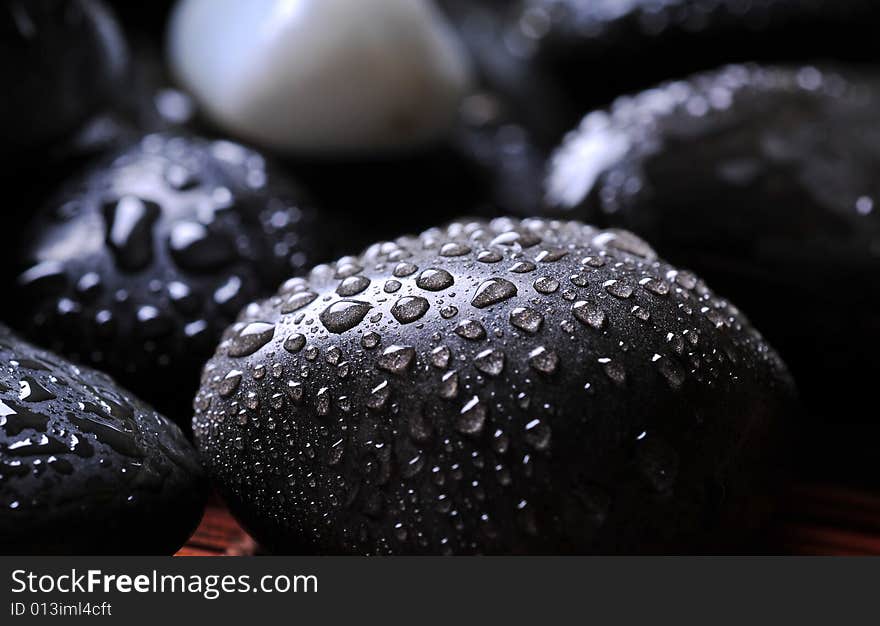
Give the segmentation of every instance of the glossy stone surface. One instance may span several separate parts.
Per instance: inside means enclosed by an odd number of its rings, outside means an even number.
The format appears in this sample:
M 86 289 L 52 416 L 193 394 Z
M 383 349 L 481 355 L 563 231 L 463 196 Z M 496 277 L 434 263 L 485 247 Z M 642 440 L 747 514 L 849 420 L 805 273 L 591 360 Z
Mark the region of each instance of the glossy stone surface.
M 576 222 L 497 220 L 490 222 L 459 222 L 415 236 L 373 245 L 364 254 L 314 268 L 307 278 L 289 279 L 274 298 L 247 306 L 206 366 L 195 404 L 194 433 L 208 470 L 236 514 L 263 545 L 280 552 L 387 554 L 699 552 L 729 549 L 763 522 L 765 497 L 785 448 L 775 439 L 791 408 L 793 389 L 784 365 L 742 315 L 692 274 L 663 263 L 645 242 L 624 231 L 604 231 Z
M 206 484 L 194 450 L 179 428 L 100 372 L 74 364 L 19 339 L 0 324 L 0 513 L 0 554 L 170 554 L 182 545 L 199 521 L 206 496 Z
M 287 276 L 326 257 L 336 235 L 301 192 L 255 152 L 229 141 L 211 141 L 186 136 L 162 134 L 145 136 L 140 142 L 113 155 L 69 184 L 31 220 L 30 228 L 22 235 L 21 272 L 17 280 L 16 306 L 8 312 L 34 341 L 107 371 L 171 416 L 187 422 L 200 366 L 213 350 L 219 335 L 249 300 L 271 293 Z
M 692 72 L 711 69 L 725 63 L 761 61 L 770 62 L 806 62 L 816 59 L 876 61 L 878 54 L 874 39 L 880 20 L 880 4 L 871 0 L 620 0 L 518 0 L 508 11 L 509 27 L 502 43 L 512 54 L 538 66 L 540 72 L 553 76 L 582 107 L 602 105 L 622 93 L 646 88 L 659 81 L 683 77 Z
M 51 0 L 10 0 L 0 4 L 0 79 L 5 87 L 0 104 L 0 134 L 3 138 L 0 154 L 5 163 L 4 170 L 12 166 L 20 166 L 26 156 L 72 133 L 107 100 L 125 70 L 128 52 L 117 24 L 101 3 L 82 0 L 63 2 Z
M 233 0 L 181 0 L 174 11 L 168 31 L 168 54 L 171 67 L 182 84 L 191 90 L 210 117 L 225 130 L 260 145 L 286 152 L 344 154 L 384 151 L 421 145 L 451 131 L 459 102 L 471 81 L 468 57 L 438 10 L 427 0 L 300 0 L 260 0 L 244 3 Z
M 873 467 L 875 433 L 880 432 L 880 422 L 868 407 L 875 405 L 873 380 L 880 365 L 880 327 L 876 312 L 880 302 L 880 216 L 874 205 L 880 198 L 880 77 L 806 67 L 788 70 L 747 66 L 735 66 L 618 100 L 609 111 L 590 113 L 554 156 L 547 191 L 555 213 L 628 228 L 651 240 L 662 254 L 705 275 L 719 291 L 736 301 L 784 356 L 819 423 L 805 464 L 813 471 L 854 472 L 860 480 L 880 480 Z

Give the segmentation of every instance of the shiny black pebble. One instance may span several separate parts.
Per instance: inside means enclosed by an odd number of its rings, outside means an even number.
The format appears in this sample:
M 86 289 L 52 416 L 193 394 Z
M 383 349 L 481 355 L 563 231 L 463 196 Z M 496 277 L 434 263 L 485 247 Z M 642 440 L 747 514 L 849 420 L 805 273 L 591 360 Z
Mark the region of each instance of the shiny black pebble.
M 573 0 L 518 0 L 508 11 L 508 27 L 502 41 L 505 49 L 545 74 L 553 77 L 581 107 L 603 105 L 615 96 L 726 63 L 759 61 L 772 62 L 803 62 L 821 59 L 876 61 L 879 55 L 874 41 L 880 21 L 880 3 L 870 0 Z
M 206 483 L 195 452 L 178 427 L 98 371 L 76 365 L 15 337 L 5 326 L 0 326 L 0 531 L 0 554 L 171 554 L 184 543 L 200 519 L 206 495 Z
M 24 266 L 16 281 L 15 307 L 8 307 L 13 320 L 34 341 L 108 372 L 175 420 L 188 421 L 200 367 L 213 350 L 222 330 L 232 321 L 245 303 L 274 291 L 283 279 L 323 258 L 335 235 L 300 191 L 264 161 L 262 155 L 234 143 L 163 134 L 146 136 L 134 146 L 116 153 L 69 185 L 35 216 L 22 238 Z
M 3 138 L 0 155 L 5 168 L 18 167 L 51 144 L 75 132 L 84 121 L 109 99 L 126 69 L 127 50 L 119 27 L 104 5 L 94 0 L 6 0 L 0 4 L 0 80 L 4 86 L 4 94 L 0 102 L 0 134 Z
M 784 365 L 742 315 L 692 274 L 661 262 L 645 242 L 624 231 L 603 231 L 575 222 L 501 219 L 458 223 L 370 247 L 363 255 L 316 267 L 307 277 L 288 280 L 274 298 L 247 306 L 206 365 L 195 404 L 194 433 L 207 469 L 238 516 L 262 544 L 277 552 L 392 554 L 692 552 L 734 550 L 766 520 L 766 497 L 785 449 L 776 439 L 791 409 L 793 389 Z
M 722 292 L 737 302 L 786 359 L 813 415 L 812 426 L 803 425 L 805 470 L 824 478 L 834 475 L 862 481 L 878 482 L 875 446 L 880 427 L 873 388 L 880 365 L 880 317 L 880 206 L 880 77 L 806 67 L 791 69 L 734 66 L 618 100 L 609 111 L 589 114 L 558 151 L 550 169 L 548 191 L 553 213 L 629 228 L 650 240 L 664 256 L 695 269 Z

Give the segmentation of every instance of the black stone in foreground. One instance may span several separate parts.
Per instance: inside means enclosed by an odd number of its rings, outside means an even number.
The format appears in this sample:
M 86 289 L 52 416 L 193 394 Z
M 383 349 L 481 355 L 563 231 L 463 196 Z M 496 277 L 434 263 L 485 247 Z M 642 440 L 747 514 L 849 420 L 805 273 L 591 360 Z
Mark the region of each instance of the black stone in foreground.
M 260 543 L 278 552 L 390 554 L 698 552 L 736 550 L 766 518 L 767 498 L 787 446 L 777 438 L 792 409 L 794 393 L 785 365 L 735 308 L 709 290 L 701 280 L 658 259 L 647 243 L 624 231 L 604 231 L 576 222 L 500 219 L 457 223 L 370 247 L 363 255 L 316 267 L 307 278 L 290 279 L 274 298 L 247 306 L 206 366 L 195 404 L 194 433 L 208 470 L 236 514 Z
M 100 372 L 73 364 L 17 338 L 6 327 L 0 326 L 0 477 L 0 554 L 171 554 L 184 543 L 201 518 L 207 485 L 195 452 L 179 428 Z

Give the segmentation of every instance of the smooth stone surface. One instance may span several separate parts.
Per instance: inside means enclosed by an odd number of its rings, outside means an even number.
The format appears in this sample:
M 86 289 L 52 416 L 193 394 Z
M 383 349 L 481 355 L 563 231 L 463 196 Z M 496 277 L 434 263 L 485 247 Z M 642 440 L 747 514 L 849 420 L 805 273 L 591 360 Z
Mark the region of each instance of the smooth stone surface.
M 874 379 L 880 365 L 880 329 L 876 312 L 880 304 L 880 179 L 880 76 L 809 68 L 790 69 L 734 66 L 618 100 L 609 110 L 590 113 L 556 153 L 549 171 L 548 194 L 554 213 L 629 228 L 652 241 L 662 254 L 703 274 L 724 294 L 738 303 L 789 363 L 817 423 L 808 435 L 804 467 L 824 477 L 842 474 L 859 481 L 879 481 L 874 449 L 880 421 L 868 407 L 875 406 Z
M 227 141 L 211 141 L 183 135 L 147 135 L 132 147 L 118 151 L 82 175 L 75 178 L 34 216 L 22 237 L 15 301 L 9 315 L 34 341 L 108 372 L 174 418 L 187 423 L 201 365 L 212 352 L 220 334 L 249 300 L 270 294 L 285 277 L 328 256 L 339 232 L 313 208 L 302 192 L 254 151 Z
M 234 511 L 262 544 L 278 552 L 382 554 L 702 552 L 732 549 L 765 521 L 766 499 L 785 449 L 776 439 L 792 407 L 793 389 L 783 362 L 733 306 L 710 291 L 701 280 L 658 259 L 649 245 L 627 232 L 598 230 L 580 223 L 503 220 L 462 222 L 392 242 L 376 243 L 362 255 L 316 267 L 307 278 L 290 279 L 272 299 L 247 306 L 206 367 L 195 403 L 194 433 L 206 467 Z
M 0 134 L 3 138 L 0 154 L 5 162 L 3 169 L 20 166 L 27 156 L 72 133 L 111 96 L 126 68 L 127 50 L 118 25 L 100 2 L 77 0 L 62 2 L 51 0 L 10 0 L 0 4 L 0 79 L 4 86 L 4 95 L 0 102 Z
M 802 62 L 818 59 L 876 61 L 879 54 L 874 40 L 880 21 L 880 3 L 868 0 L 516 0 L 508 9 L 508 29 L 500 45 L 543 74 L 554 78 L 582 109 L 574 113 L 581 115 L 585 107 L 603 106 L 620 94 L 650 87 L 659 81 L 683 77 L 693 72 L 712 69 L 728 62 Z
M 468 56 L 439 11 L 426 0 L 259 0 L 243 3 L 236 0 L 181 0 L 173 12 L 168 34 L 168 59 L 179 81 L 193 93 L 209 116 L 225 131 L 279 151 L 328 154 L 373 152 L 421 145 L 450 132 L 459 102 L 471 82 Z
M 100 372 L 74 364 L 23 341 L 0 324 L 0 532 L 0 554 L 170 554 L 183 544 L 200 520 L 206 495 L 206 483 L 195 451 L 178 427 Z

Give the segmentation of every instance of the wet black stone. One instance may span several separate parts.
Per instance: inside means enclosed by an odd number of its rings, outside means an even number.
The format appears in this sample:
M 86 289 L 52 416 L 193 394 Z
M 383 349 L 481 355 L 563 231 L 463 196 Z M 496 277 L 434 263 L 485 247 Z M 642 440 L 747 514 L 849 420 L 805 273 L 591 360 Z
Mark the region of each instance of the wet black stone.
M 0 325 L 0 359 L 4 364 L 0 377 L 0 554 L 171 554 L 184 543 L 201 518 L 207 486 L 196 453 L 179 428 L 100 372 L 74 364 L 17 338 L 5 327 Z
M 683 77 L 692 72 L 710 69 L 727 62 L 801 62 L 822 59 L 875 62 L 879 55 L 874 40 L 880 20 L 880 5 L 872 0 L 631 0 L 624 2 L 603 0 L 520 0 L 507 9 L 508 27 L 501 44 L 540 73 L 553 77 L 575 103 L 583 107 L 601 105 L 620 94 L 647 87 L 662 80 Z
M 197 386 L 199 370 L 223 330 L 247 301 L 271 293 L 283 279 L 329 255 L 330 246 L 342 243 L 301 192 L 255 152 L 231 142 L 211 141 L 184 135 L 162 134 L 144 136 L 135 145 L 115 152 L 67 185 L 33 217 L 23 235 L 14 307 L 9 307 L 10 320 L 37 343 L 105 370 L 181 423 L 189 422 L 191 400 Z
M 880 196 L 880 78 L 874 75 L 809 67 L 786 69 L 734 66 L 618 101 L 608 112 L 591 113 L 553 158 L 547 190 L 554 213 L 632 229 L 654 243 L 661 254 L 700 273 L 740 305 L 786 359 L 814 417 L 810 425 L 804 425 L 803 469 L 814 475 L 877 482 L 874 445 L 880 432 L 880 423 L 875 414 L 874 379 L 880 365 L 878 311 L 880 304 Z
M 124 72 L 127 60 L 127 51 L 120 30 L 112 17 L 100 2 L 43 0 L 10 0 L 0 5 L 0 79 L 5 86 L 0 111 L 0 134 L 4 139 L 0 152 L 3 162 L 13 158 L 20 162 L 24 154 L 35 152 L 72 133 L 107 100 Z
M 602 231 L 578 222 L 500 219 L 457 223 L 370 247 L 362 256 L 346 258 L 286 282 L 277 296 L 246 307 L 206 366 L 195 404 L 194 435 L 208 470 L 235 513 L 262 544 L 277 552 L 382 554 L 699 552 L 741 549 L 766 519 L 768 499 L 787 446 L 778 439 L 793 408 L 793 387 L 784 364 L 738 311 L 695 276 L 660 261 L 648 244 L 623 231 Z M 435 290 L 418 284 L 425 269 L 444 270 L 452 278 Z M 339 286 L 356 274 L 370 283 L 353 298 L 338 294 Z M 416 319 L 399 313 L 422 298 L 429 306 Z M 385 289 L 390 280 L 400 285 L 392 294 Z

